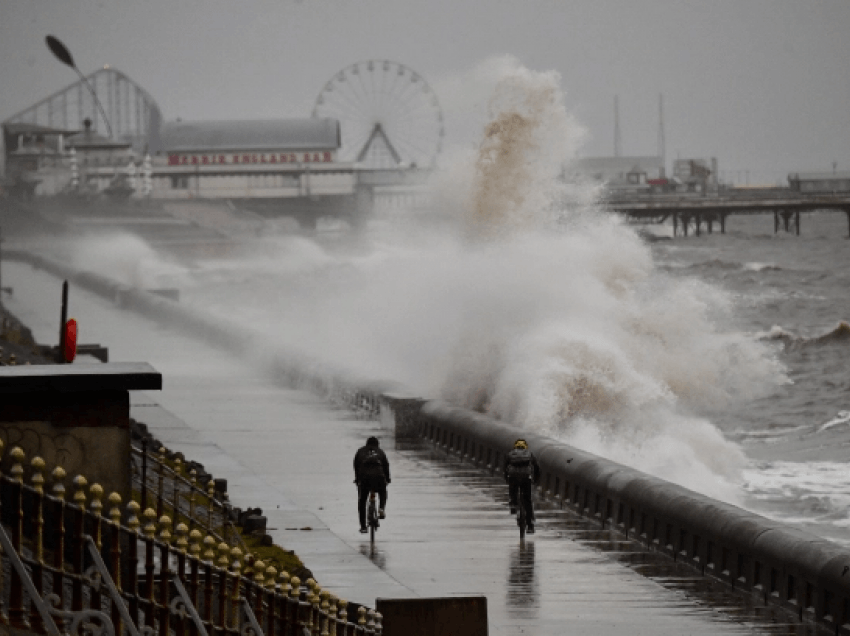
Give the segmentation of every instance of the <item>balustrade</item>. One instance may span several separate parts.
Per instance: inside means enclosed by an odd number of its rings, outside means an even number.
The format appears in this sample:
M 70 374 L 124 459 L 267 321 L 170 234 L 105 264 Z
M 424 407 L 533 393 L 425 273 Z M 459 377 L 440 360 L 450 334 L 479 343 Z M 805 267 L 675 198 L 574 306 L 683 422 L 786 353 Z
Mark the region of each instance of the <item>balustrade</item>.
M 356 623 L 348 622 L 347 603 L 323 590 L 310 578 L 303 587 L 299 578 L 256 559 L 245 549 L 212 532 L 226 524 L 227 508 L 194 483 L 166 465 L 163 452 L 154 460 L 157 472 L 154 476 L 139 474 L 139 484 L 156 482 L 152 501 L 130 501 L 123 507 L 119 493 L 110 493 L 105 517 L 103 488 L 78 475 L 73 478 L 74 492 L 72 502 L 65 501 L 64 469 L 54 468 L 51 494 L 45 493 L 45 461 L 33 457 L 27 480 L 24 451 L 15 446 L 9 453 L 13 464 L 8 474 L 0 474 L 0 543 L 3 564 L 0 570 L 0 624 L 52 636 L 97 633 L 101 636 L 278 636 L 380 635 L 380 615 L 361 606 Z M 220 526 L 210 522 L 216 503 Z M 237 542 L 238 533 L 231 532 L 228 540 Z M 193 516 L 199 508 L 206 521 Z M 0 440 L 0 457 L 5 448 Z

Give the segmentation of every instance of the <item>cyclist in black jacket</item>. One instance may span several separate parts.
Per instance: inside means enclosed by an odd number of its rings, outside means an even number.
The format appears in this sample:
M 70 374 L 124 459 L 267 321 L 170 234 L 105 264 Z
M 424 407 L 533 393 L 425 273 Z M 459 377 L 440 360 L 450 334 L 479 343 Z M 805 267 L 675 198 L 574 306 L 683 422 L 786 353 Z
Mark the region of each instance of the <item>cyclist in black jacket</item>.
M 385 510 L 387 498 L 387 491 L 386 487 L 391 481 L 388 461 L 384 452 L 379 446 L 379 440 L 375 437 L 370 437 L 364 446 L 359 449 L 354 458 L 355 483 L 359 486 L 358 507 L 360 526 L 360 532 L 364 534 L 368 532 L 366 525 L 366 504 L 370 491 L 377 492 L 379 499 L 379 518 L 385 518 Z
M 528 448 L 527 442 L 521 438 L 515 441 L 514 448 L 505 456 L 504 471 L 504 477 L 509 486 L 510 511 L 512 515 L 516 514 L 518 502 L 517 495 L 520 494 L 527 514 L 527 532 L 532 535 L 535 531 L 534 526 L 535 519 L 532 500 L 532 484 L 538 484 L 540 472 L 538 463 L 532 452 Z

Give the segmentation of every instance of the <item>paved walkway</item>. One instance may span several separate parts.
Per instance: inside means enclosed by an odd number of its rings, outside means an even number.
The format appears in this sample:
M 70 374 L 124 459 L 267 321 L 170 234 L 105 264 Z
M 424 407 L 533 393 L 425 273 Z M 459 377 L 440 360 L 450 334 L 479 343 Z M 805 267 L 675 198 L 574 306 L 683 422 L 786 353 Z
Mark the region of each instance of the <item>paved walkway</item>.
M 515 524 L 507 512 L 505 487 L 498 480 L 417 443 L 397 443 L 377 422 L 360 420 L 310 394 L 279 388 L 250 365 L 203 347 L 141 317 L 125 312 L 82 290 L 72 290 L 71 314 L 79 321 L 82 341 L 97 340 L 110 347 L 111 360 L 148 361 L 165 376 L 162 394 L 133 394 L 132 415 L 147 424 L 164 443 L 203 463 L 214 476 L 227 478 L 231 500 L 240 507 L 261 507 L 268 518 L 270 533 L 278 544 L 296 551 L 321 584 L 343 598 L 372 605 L 376 597 L 400 598 L 457 595 L 485 595 L 488 600 L 491 635 L 631 634 L 673 635 L 753 633 L 750 627 L 691 599 L 682 590 L 645 577 L 612 556 L 587 546 L 604 546 L 591 535 L 586 541 L 570 540 L 585 530 L 568 512 L 552 509 L 540 513 L 539 533 L 520 544 Z M 379 532 L 374 553 L 358 528 L 351 461 L 355 451 L 371 433 L 380 436 L 393 470 L 387 519 Z M 4 279 L 16 288 L 7 305 L 46 343 L 56 331 L 51 306 L 58 308 L 58 281 L 27 266 L 4 263 Z

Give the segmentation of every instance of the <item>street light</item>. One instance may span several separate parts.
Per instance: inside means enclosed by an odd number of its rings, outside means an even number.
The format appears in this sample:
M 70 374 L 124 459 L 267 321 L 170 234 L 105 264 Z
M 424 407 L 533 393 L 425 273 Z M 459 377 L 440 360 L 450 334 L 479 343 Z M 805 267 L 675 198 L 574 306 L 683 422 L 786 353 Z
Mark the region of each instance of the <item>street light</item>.
M 112 131 L 110 123 L 100 101 L 97 96 L 95 91 L 81 71 L 77 67 L 70 52 L 64 44 L 52 35 L 48 35 L 45 39 L 48 47 L 54 55 L 59 60 L 76 71 L 76 72 L 88 88 L 94 100 L 98 107 L 106 125 L 109 137 L 112 138 Z

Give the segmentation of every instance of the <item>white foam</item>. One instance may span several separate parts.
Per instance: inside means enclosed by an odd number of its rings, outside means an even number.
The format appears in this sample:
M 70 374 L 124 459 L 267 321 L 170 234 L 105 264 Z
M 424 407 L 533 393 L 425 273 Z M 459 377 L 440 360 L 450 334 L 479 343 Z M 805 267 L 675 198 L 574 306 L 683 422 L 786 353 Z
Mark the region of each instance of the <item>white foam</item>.
M 429 397 L 445 397 L 531 429 L 549 433 L 598 453 L 728 501 L 735 500 L 746 458 L 700 412 L 761 394 L 784 376 L 769 345 L 729 328 L 733 298 L 711 285 L 658 271 L 648 246 L 615 216 L 596 207 L 599 186 L 560 178 L 585 133 L 566 110 L 557 73 L 529 71 L 512 59 L 500 58 L 471 72 L 470 86 L 494 85 L 477 147 L 454 146 L 434 184 L 434 207 L 418 215 L 415 210 L 371 223 L 369 239 L 357 249 L 334 249 L 306 237 L 271 237 L 252 245 L 253 253 L 226 262 L 200 264 L 186 300 L 265 332 L 270 342 L 303 351 L 363 376 L 396 380 Z
M 775 263 L 769 262 L 765 263 L 759 262 L 748 262 L 743 265 L 743 269 L 747 271 L 751 271 L 758 272 L 769 270 L 776 270 L 780 269 Z
M 115 230 L 98 232 L 72 239 L 66 239 L 62 248 L 68 259 L 70 265 L 76 269 L 100 273 L 129 286 L 144 289 L 164 287 L 181 287 L 189 284 L 190 279 L 184 266 L 160 253 L 139 237 L 129 233 Z
M 836 416 L 821 426 L 817 431 L 819 433 L 838 426 L 850 425 L 850 411 L 839 411 Z

